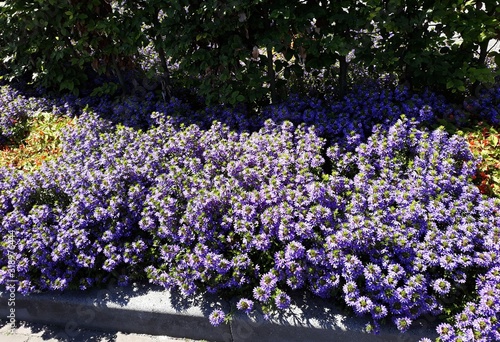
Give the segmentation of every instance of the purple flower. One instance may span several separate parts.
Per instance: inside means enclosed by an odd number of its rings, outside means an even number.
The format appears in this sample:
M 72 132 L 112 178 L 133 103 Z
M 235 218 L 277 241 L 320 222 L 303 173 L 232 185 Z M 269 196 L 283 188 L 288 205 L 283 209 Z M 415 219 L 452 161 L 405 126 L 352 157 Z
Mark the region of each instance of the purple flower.
M 442 323 L 438 325 L 436 329 L 438 333 L 443 341 L 451 341 L 454 336 L 455 332 L 454 328 L 449 324 L 445 323 Z
M 401 317 L 403 318 L 396 318 L 395 321 L 396 327 L 402 332 L 404 332 L 410 328 L 412 322 L 411 319 L 410 319 L 406 317 Z
M 210 313 L 209 318 L 210 323 L 214 326 L 218 326 L 222 323 L 223 323 L 225 319 L 225 315 L 223 311 L 218 309 L 215 309 Z
M 371 310 L 372 312 L 372 317 L 377 320 L 383 318 L 387 316 L 388 312 L 386 306 L 382 305 L 373 305 Z
M 354 308 L 355 312 L 359 314 L 363 314 L 369 312 L 372 308 L 373 307 L 373 303 L 371 299 L 365 296 L 361 296 L 359 297 L 358 297 L 354 304 Z
M 260 286 L 264 289 L 269 292 L 273 290 L 276 286 L 278 280 L 276 276 L 276 275 L 271 272 L 268 272 L 263 275 L 262 276 L 260 282 Z
M 291 300 L 291 299 L 286 293 L 280 292 L 275 296 L 275 303 L 278 309 L 286 309 L 290 306 Z
M 248 299 L 243 298 L 238 301 L 237 305 L 236 305 L 238 309 L 243 311 L 246 313 L 250 313 L 253 309 L 253 301 Z
M 264 288 L 259 286 L 260 287 L 255 287 L 253 290 L 253 297 L 257 300 L 261 302 L 265 302 L 269 299 L 271 295 L 270 291 Z
M 285 257 L 289 260 L 302 258 L 304 256 L 305 250 L 304 246 L 299 242 L 295 241 L 291 241 L 286 247 L 285 252 Z
M 441 295 L 445 295 L 449 293 L 451 286 L 451 284 L 447 281 L 443 279 L 438 279 L 433 282 L 432 286 L 435 291 Z
M 120 275 L 118 279 L 118 286 L 127 286 L 129 283 L 129 277 L 125 275 Z

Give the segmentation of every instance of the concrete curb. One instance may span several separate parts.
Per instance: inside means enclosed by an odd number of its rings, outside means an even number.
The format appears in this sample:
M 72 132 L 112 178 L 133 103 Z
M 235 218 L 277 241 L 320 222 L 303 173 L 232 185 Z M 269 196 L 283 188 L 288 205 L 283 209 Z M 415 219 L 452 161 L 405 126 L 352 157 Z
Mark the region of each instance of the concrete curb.
M 271 316 L 269 320 L 264 320 L 263 314 L 257 311 L 249 317 L 245 313 L 236 312 L 230 324 L 223 324 L 215 328 L 209 323 L 208 316 L 214 308 L 220 308 L 227 312 L 236 305 L 214 296 L 208 295 L 187 299 L 158 287 L 148 286 L 122 288 L 111 286 L 105 289 L 82 291 L 72 291 L 43 293 L 24 296 L 16 293 L 15 304 L 16 321 L 23 320 L 28 322 L 49 324 L 63 326 L 65 332 L 61 338 L 74 337 L 75 331 L 82 328 L 104 331 L 114 330 L 132 333 L 154 335 L 166 335 L 174 337 L 226 342 L 244 342 L 257 341 L 261 342 L 354 341 L 358 342 L 379 341 L 417 341 L 424 337 L 433 339 L 438 336 L 435 331 L 436 322 L 431 319 L 414 322 L 414 327 L 403 335 L 393 326 L 382 327 L 380 334 L 374 335 L 363 332 L 363 328 L 369 320 L 365 318 L 346 316 L 341 310 L 330 303 L 318 298 L 311 298 L 308 294 L 294 295 L 292 308 L 285 313 Z M 9 315 L 8 294 L 3 287 L 0 291 L 0 314 L 3 320 Z

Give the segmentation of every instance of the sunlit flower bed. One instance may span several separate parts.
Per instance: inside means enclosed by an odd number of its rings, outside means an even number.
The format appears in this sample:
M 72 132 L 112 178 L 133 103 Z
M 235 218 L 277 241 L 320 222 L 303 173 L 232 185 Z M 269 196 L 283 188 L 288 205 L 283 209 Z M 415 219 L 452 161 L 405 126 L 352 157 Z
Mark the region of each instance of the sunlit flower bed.
M 434 94 L 414 95 L 403 89 L 386 90 L 362 86 L 342 101 L 303 100 L 293 96 L 284 104 L 264 108 L 260 114 L 251 116 L 243 111 L 214 108 L 196 111 L 182 101 L 156 102 L 152 97 L 144 102 L 130 100 L 120 104 L 88 99 L 67 99 L 54 104 L 62 114 L 77 115 L 76 123 L 64 132 L 61 156 L 30 173 L 4 167 L 0 169 L 0 214 L 2 245 L 0 284 L 8 283 L 6 236 L 13 231 L 16 243 L 16 275 L 21 293 L 43 290 L 86 289 L 116 279 L 122 285 L 144 280 L 189 295 L 204 291 L 229 294 L 239 299 L 236 309 L 248 312 L 260 307 L 266 312 L 286 309 L 291 303 L 290 292 L 305 289 L 318 296 L 347 305 L 355 313 L 373 318 L 367 330 L 377 331 L 382 323 L 393 322 L 402 332 L 411 327 L 412 322 L 427 315 L 446 317 L 437 328 L 442 340 L 500 340 L 500 200 L 483 196 L 472 181 L 478 164 L 463 138 L 427 128 L 439 119 L 452 117 L 458 124 L 465 114 Z M 222 323 L 230 314 L 216 309 L 209 318 L 214 325 Z M 11 133 L 11 121 L 3 118 L 16 111 L 2 110 L 2 134 Z M 492 94 L 487 101 L 497 101 L 493 109 L 486 112 L 485 119 L 498 120 L 498 100 Z M 80 111 L 87 103 L 91 109 Z

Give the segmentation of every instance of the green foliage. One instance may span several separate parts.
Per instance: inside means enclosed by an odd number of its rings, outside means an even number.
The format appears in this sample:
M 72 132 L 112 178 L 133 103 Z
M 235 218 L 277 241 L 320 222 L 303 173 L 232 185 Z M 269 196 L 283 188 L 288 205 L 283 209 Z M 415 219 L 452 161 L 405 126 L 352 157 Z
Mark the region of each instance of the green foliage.
M 127 20 L 126 16 L 118 11 L 104 0 L 83 1 L 79 0 L 59 1 L 33 0 L 29 1 L 7 0 L 1 9 L 0 16 L 0 29 L 2 33 L 0 40 L 0 57 L 3 62 L 9 80 L 21 78 L 55 91 L 67 91 L 78 94 L 88 80 L 90 74 L 118 73 L 129 66 L 131 57 L 136 51 L 136 47 L 140 38 L 140 25 Z
M 171 33 L 165 35 L 164 44 L 166 52 L 172 59 L 172 63 L 179 63 L 180 72 L 190 76 L 185 79 L 186 86 L 199 88 L 200 93 L 205 96 L 207 102 L 225 102 L 231 104 L 244 101 L 252 102 L 260 100 L 266 95 L 272 76 L 268 69 L 268 57 L 263 54 L 263 50 L 254 52 L 254 47 L 262 47 L 273 48 L 273 42 L 262 37 L 263 32 L 267 30 L 276 33 L 274 40 L 280 39 L 282 28 L 277 26 L 271 30 L 271 20 L 257 1 L 245 1 L 225 4 L 215 1 L 194 4 L 187 2 L 178 2 L 167 7 L 163 7 L 164 18 L 161 22 L 161 31 Z M 186 29 L 178 31 L 179 27 Z
M 162 7 L 164 16 L 161 25 L 164 46 L 173 63 L 179 63 L 181 72 L 188 76 L 185 80 L 187 87 L 196 86 L 209 102 L 221 102 L 232 104 L 240 102 L 265 103 L 278 100 L 286 94 L 290 79 L 299 85 L 303 80 L 304 72 L 330 66 L 347 54 L 354 48 L 363 45 L 363 39 L 354 39 L 354 32 L 363 28 L 368 22 L 361 17 L 365 6 L 359 2 L 345 1 L 335 3 L 314 1 L 276 1 L 270 2 L 250 0 L 225 3 L 218 1 L 207 1 L 194 4 L 188 1 L 177 3 Z
M 19 123 L 18 125 L 23 127 L 25 133 L 22 138 L 3 147 L 0 151 L 0 167 L 5 166 L 13 167 L 25 171 L 31 171 L 41 166 L 43 162 L 53 159 L 61 154 L 60 146 L 62 133 L 64 128 L 72 124 L 72 119 L 64 117 L 58 117 L 51 113 L 42 112 L 32 117 L 30 117 L 26 123 Z
M 371 54 L 373 58 L 369 65 L 375 66 L 377 70 L 396 73 L 402 81 L 407 81 L 415 88 L 431 87 L 435 90 L 448 93 L 465 92 L 468 86 L 473 87 L 480 83 L 490 83 L 494 81 L 495 73 L 486 67 L 486 59 L 489 53 L 488 44 L 491 39 L 498 38 L 500 33 L 499 29 L 498 12 L 500 8 L 496 0 L 480 1 L 412 1 L 388 0 L 382 6 L 379 1 L 369 1 L 367 5 L 371 8 L 370 16 L 374 21 L 380 37 L 371 49 L 363 51 L 364 62 L 368 61 Z
M 489 195 L 500 197 L 500 131 L 493 126 L 488 125 L 484 123 L 480 123 L 472 127 L 460 132 L 460 134 L 466 137 L 469 143 L 470 148 L 474 155 L 481 158 L 481 163 L 475 181 L 479 187 L 482 193 Z
M 444 1 L 389 0 L 382 2 L 373 0 L 359 1 L 350 0 L 332 1 L 309 0 L 305 1 L 265 1 L 261 0 L 223 1 L 216 0 L 167 2 L 160 0 L 144 1 L 69 0 L 64 2 L 35 0 L 27 1 L 7 0 L 0 11 L 0 57 L 8 78 L 27 77 L 32 81 L 52 89 L 77 93 L 88 83 L 90 74 L 116 75 L 125 90 L 124 70 L 140 71 L 135 62 L 139 49 L 152 45 L 160 61 L 153 69 L 158 75 L 147 74 L 149 78 L 160 77 L 162 81 L 162 92 L 170 94 L 170 79 L 176 79 L 180 86 L 196 89 L 210 103 L 236 104 L 241 102 L 261 104 L 277 101 L 286 96 L 290 90 L 299 91 L 305 87 L 305 76 L 320 70 L 334 71 L 339 95 L 344 95 L 348 86 L 348 73 L 351 67 L 372 69 L 378 75 L 386 73 L 396 74 L 400 82 L 407 82 L 417 89 L 428 87 L 451 94 L 473 90 L 479 83 L 492 83 L 495 73 L 485 65 L 489 54 L 498 60 L 498 56 L 488 50 L 488 43 L 500 36 L 497 0 L 467 1 L 462 0 Z M 116 87 L 105 83 L 95 94 L 117 91 Z M 170 69 L 172 65 L 177 65 L 175 72 Z

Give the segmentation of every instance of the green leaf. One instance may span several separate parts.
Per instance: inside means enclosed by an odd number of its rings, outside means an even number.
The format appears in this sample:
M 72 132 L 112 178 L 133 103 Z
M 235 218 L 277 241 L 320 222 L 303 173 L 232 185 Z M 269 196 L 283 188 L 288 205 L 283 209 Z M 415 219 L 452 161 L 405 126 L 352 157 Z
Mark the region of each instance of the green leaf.
M 482 42 L 488 39 L 488 35 L 484 32 L 481 32 L 478 38 L 479 42 Z
M 207 37 L 207 33 L 200 33 L 202 34 L 198 34 L 196 37 L 196 41 L 199 41 L 206 38 Z
M 494 135 L 492 135 L 491 138 L 492 144 L 494 147 L 498 146 L 498 142 L 499 142 L 498 136 Z
M 68 90 L 73 91 L 74 89 L 74 82 L 73 82 L 70 80 L 64 80 L 60 85 L 59 90 Z

